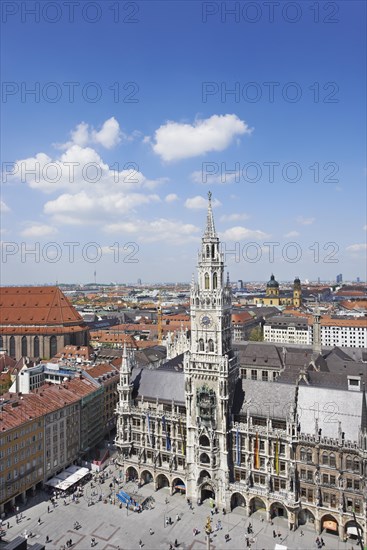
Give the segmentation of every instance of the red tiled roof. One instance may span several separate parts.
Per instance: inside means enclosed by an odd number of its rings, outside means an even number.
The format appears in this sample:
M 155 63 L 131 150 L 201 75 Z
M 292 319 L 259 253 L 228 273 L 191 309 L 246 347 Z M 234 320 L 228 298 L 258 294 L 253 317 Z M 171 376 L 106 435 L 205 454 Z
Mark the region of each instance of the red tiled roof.
M 21 394 L 7 393 L 2 396 L 4 399 L 10 401 L 2 406 L 2 413 L 0 416 L 0 433 L 10 429 L 16 428 L 29 421 L 62 408 L 67 405 L 78 401 L 82 398 L 96 391 L 96 387 L 94 383 L 83 377 L 77 377 L 62 384 L 45 384 L 33 392 L 28 394 Z
M 84 323 L 82 318 L 59 288 L 54 286 L 47 287 L 0 287 L 0 324 L 8 326 L 11 325 L 23 326 L 28 325 L 67 325 L 76 323 L 80 324 Z

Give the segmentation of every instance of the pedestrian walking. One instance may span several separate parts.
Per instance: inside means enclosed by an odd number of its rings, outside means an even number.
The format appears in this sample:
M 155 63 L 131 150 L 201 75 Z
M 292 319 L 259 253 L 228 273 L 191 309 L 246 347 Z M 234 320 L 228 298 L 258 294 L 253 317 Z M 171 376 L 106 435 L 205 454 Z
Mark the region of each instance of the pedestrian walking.
M 177 548 L 178 546 L 178 541 L 176 538 L 174 542 L 174 547 Z
M 139 548 L 141 549 L 143 547 L 143 543 L 141 539 L 139 541 Z
M 180 516 L 177 512 L 176 519 L 177 523 L 180 519 Z
M 50 506 L 48 506 L 47 508 L 48 514 L 50 511 Z
M 149 530 L 150 535 L 153 535 L 154 533 L 154 532 L 151 527 Z
M 41 518 L 39 518 L 38 521 L 38 525 L 42 524 L 41 523 Z
M 46 543 L 49 543 L 50 540 L 48 534 L 46 537 Z

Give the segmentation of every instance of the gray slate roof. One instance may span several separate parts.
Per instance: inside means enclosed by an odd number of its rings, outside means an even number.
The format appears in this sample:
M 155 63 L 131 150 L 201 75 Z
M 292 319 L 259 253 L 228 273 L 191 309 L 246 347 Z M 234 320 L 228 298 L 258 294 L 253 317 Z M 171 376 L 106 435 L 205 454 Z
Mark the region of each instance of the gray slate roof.
M 288 384 L 279 384 L 275 382 L 269 382 L 255 381 L 246 379 L 242 381 L 242 387 L 244 394 L 244 399 L 241 410 L 241 414 L 247 415 L 248 408 L 253 416 L 267 417 L 285 420 L 294 406 L 296 387 Z
M 341 424 L 341 429 L 345 434 L 345 440 L 358 441 L 358 434 L 361 423 L 362 405 L 362 400 L 363 392 L 359 391 L 342 391 L 338 389 L 304 386 L 300 386 L 298 397 L 298 413 L 300 417 L 301 433 L 316 434 L 315 418 L 318 418 L 318 429 L 322 430 L 321 437 L 327 437 L 338 438 L 339 421 Z
M 160 400 L 161 401 L 172 402 L 172 400 L 180 404 L 185 404 L 185 384 L 183 368 L 183 354 L 180 355 L 156 369 L 140 367 L 135 367 L 132 372 L 132 379 L 134 386 L 134 396 Z

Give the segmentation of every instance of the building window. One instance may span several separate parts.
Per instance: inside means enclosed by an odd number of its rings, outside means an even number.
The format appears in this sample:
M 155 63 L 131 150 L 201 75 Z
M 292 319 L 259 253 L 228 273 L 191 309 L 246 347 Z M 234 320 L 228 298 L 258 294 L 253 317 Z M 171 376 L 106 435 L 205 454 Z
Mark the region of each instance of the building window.
M 213 289 L 216 289 L 217 287 L 217 274 L 218 273 L 214 272 L 213 277 Z
M 263 381 L 267 382 L 268 380 L 268 371 L 262 371 L 262 381 Z
M 214 343 L 212 339 L 209 339 L 208 344 L 208 348 L 209 352 L 214 352 Z
M 15 358 L 15 340 L 14 336 L 11 336 L 9 339 L 9 355 L 14 358 Z
M 54 357 L 56 355 L 57 351 L 57 340 L 55 335 L 54 335 L 50 337 L 49 345 L 50 343 L 50 358 Z
M 199 339 L 199 351 L 204 351 L 204 341 L 203 339 Z
M 39 341 L 39 337 L 37 336 L 34 337 L 33 346 L 34 347 L 33 354 L 35 358 L 36 358 L 40 356 L 40 350 Z
M 253 380 L 257 380 L 257 370 L 253 369 L 252 371 L 251 369 L 251 379 Z
M 205 289 L 208 290 L 209 288 L 209 275 L 207 272 L 204 277 L 205 285 Z
M 27 355 L 27 340 L 26 336 L 23 336 L 21 339 L 21 353 L 22 357 L 28 356 Z
M 334 467 L 335 469 L 336 465 L 336 459 L 335 454 L 331 453 L 329 457 L 329 463 L 330 467 Z

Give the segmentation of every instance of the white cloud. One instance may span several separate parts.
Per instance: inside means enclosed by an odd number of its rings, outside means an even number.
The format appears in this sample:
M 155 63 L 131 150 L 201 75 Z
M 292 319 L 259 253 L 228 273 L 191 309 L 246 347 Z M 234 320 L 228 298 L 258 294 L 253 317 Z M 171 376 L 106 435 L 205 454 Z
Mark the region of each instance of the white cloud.
M 357 244 L 348 245 L 350 246 L 346 247 L 346 250 L 350 252 L 359 252 L 366 251 L 367 249 L 367 244 L 365 243 L 355 243 Z
M 39 153 L 32 157 L 16 161 L 17 171 L 12 175 L 7 176 L 8 181 L 20 181 L 27 184 L 32 188 L 37 189 L 46 193 L 51 193 L 61 189 L 70 192 L 78 192 L 83 189 L 89 192 L 105 194 L 114 190 L 121 191 L 151 189 L 163 183 L 166 179 L 149 180 L 139 171 L 139 167 L 133 163 L 127 163 L 120 166 L 115 163 L 113 170 L 106 164 L 95 149 L 74 144 L 69 147 L 59 158 L 52 158 L 43 153 Z
M 204 120 L 198 119 L 192 124 L 169 121 L 156 130 L 154 136 L 154 142 L 148 138 L 143 139 L 146 144 L 149 140 L 152 144 L 153 151 L 165 161 L 172 161 L 199 156 L 211 151 L 222 151 L 227 148 L 236 136 L 244 134 L 251 134 L 252 130 L 245 122 L 241 120 L 234 114 L 228 114 L 224 115 L 214 115 Z
M 239 172 L 232 173 L 230 172 L 221 171 L 219 163 L 218 165 L 211 166 L 207 165 L 205 171 L 204 169 L 192 172 L 190 176 L 191 180 L 195 183 L 212 185 L 215 184 L 226 184 L 234 182 L 239 183 L 241 178 L 241 173 Z M 209 173 L 213 168 L 221 172 L 220 174 Z M 211 165 L 214 163 L 210 163 Z
M 295 231 L 291 231 L 287 233 L 283 236 L 286 238 L 298 237 L 300 234 L 299 232 Z
M 1 199 L 0 204 L 0 213 L 2 213 L 2 214 L 10 211 L 10 209 L 7 204 L 3 201 Z
M 104 230 L 109 233 L 116 233 L 120 235 L 128 234 L 132 238 L 134 237 L 142 242 L 160 242 L 162 241 L 177 244 L 183 244 L 189 241 L 196 241 L 200 239 L 200 235 L 201 229 L 193 224 L 186 224 L 179 221 L 170 220 L 161 218 L 153 221 L 138 220 L 123 222 L 107 225 Z
M 199 195 L 191 198 L 188 198 L 185 202 L 185 207 L 191 209 L 206 209 L 208 206 L 208 199 Z M 213 199 L 215 200 L 212 200 L 212 207 L 217 207 L 221 205 L 221 204 L 217 199 Z
M 302 225 L 310 225 L 314 223 L 315 219 L 316 218 L 306 218 L 303 216 L 298 216 L 296 219 L 297 222 Z
M 233 222 L 245 220 L 249 218 L 249 217 L 247 214 L 243 213 L 231 213 L 233 214 L 223 215 L 220 218 L 221 223 L 222 222 Z
M 118 121 L 113 116 L 104 122 L 100 130 L 98 131 L 88 124 L 84 122 L 79 123 L 70 133 L 72 140 L 62 144 L 54 144 L 56 148 L 65 150 L 68 149 L 74 145 L 78 145 L 81 147 L 86 147 L 87 145 L 98 144 L 107 149 L 111 149 L 121 141 L 121 137 L 129 139 L 120 129 Z
M 35 223 L 30 225 L 20 232 L 21 236 L 31 238 L 38 238 L 47 237 L 56 234 L 57 232 L 56 228 L 52 226 L 44 224 Z
M 82 225 L 86 222 L 97 224 L 113 215 L 117 215 L 121 216 L 133 213 L 135 208 L 141 205 L 161 201 L 157 195 L 146 195 L 138 193 L 133 193 L 127 194 L 122 192 L 118 192 L 107 194 L 90 194 L 84 190 L 76 194 L 63 194 L 53 201 L 48 201 L 44 206 L 44 213 L 52 216 L 54 220 L 60 223 L 69 224 Z
M 179 198 L 177 194 L 171 193 L 166 196 L 164 200 L 166 201 L 164 202 L 170 203 L 175 201 Z
M 363 226 L 363 230 L 367 231 L 367 224 Z
M 92 138 L 94 142 L 100 144 L 107 149 L 111 149 L 121 141 L 119 124 L 115 118 L 111 116 L 111 118 L 105 121 L 100 131 L 96 132 L 94 129 L 92 132 Z
M 221 235 L 222 240 L 234 241 L 247 240 L 249 239 L 258 240 L 269 238 L 269 235 L 264 232 L 260 230 L 252 230 L 242 226 L 235 226 L 224 231 Z

